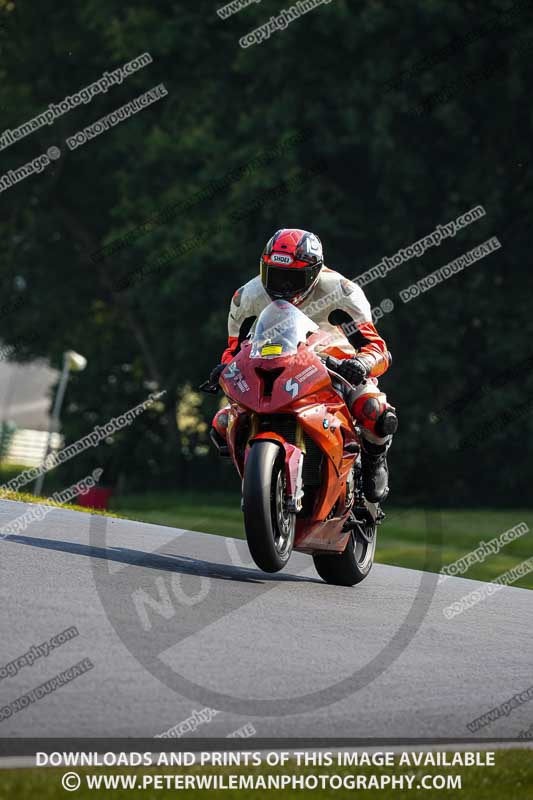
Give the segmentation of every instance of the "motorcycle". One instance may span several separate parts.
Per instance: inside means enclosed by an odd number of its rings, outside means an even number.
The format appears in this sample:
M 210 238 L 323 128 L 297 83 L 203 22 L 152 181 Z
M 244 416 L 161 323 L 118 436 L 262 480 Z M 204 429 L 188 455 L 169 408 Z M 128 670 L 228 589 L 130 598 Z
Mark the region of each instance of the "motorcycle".
M 370 572 L 374 558 L 377 528 L 384 516 L 378 504 L 368 502 L 363 495 L 360 434 L 346 403 L 355 388 L 326 365 L 328 343 L 333 338 L 291 303 L 276 299 L 263 310 L 235 357 L 220 374 L 219 383 L 229 401 L 226 444 L 222 444 L 212 432 L 212 438 L 221 455 L 231 458 L 242 480 L 242 508 L 247 541 L 252 558 L 261 570 L 272 573 L 285 568 L 293 550 L 311 555 L 318 573 L 329 584 L 352 586 L 362 581 Z M 220 389 L 207 381 L 199 388 L 214 393 Z

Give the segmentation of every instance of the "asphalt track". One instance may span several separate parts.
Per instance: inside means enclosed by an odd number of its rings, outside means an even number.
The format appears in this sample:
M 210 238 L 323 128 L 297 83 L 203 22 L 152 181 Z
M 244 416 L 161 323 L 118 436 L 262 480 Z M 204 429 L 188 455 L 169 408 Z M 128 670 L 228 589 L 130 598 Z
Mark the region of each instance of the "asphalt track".
M 209 706 L 219 710 L 209 722 L 198 723 L 193 736 L 224 737 L 245 725 L 252 725 L 258 737 L 473 738 L 513 738 L 533 722 L 533 701 L 525 704 L 473 734 L 466 723 L 533 685 L 533 639 L 531 629 L 533 592 L 506 587 L 454 619 L 445 619 L 442 609 L 481 583 L 453 577 L 439 584 L 433 574 L 376 564 L 368 579 L 355 589 L 327 586 L 318 578 L 309 557 L 294 553 L 286 572 L 269 577 L 250 564 L 245 542 L 125 520 L 109 520 L 56 508 L 41 521 L 34 521 L 26 531 L 0 540 L 0 668 L 69 627 L 76 626 L 79 635 L 0 681 L 0 709 L 86 657 L 94 668 L 0 721 L 0 737 L 153 737 Z M 31 507 L 3 500 L 0 504 L 0 528 Z

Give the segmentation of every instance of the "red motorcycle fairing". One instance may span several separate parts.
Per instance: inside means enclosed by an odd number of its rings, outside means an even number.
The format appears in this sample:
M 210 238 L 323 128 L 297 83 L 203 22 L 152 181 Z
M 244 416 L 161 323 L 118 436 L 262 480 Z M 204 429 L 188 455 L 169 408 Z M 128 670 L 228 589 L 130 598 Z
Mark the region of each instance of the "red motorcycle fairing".
M 342 530 L 350 512 L 351 502 L 347 501 L 347 484 L 356 456 L 353 452 L 346 452 L 345 444 L 359 442 L 352 418 L 343 400 L 333 388 L 329 374 L 322 361 L 309 347 L 324 335 L 320 333 L 310 337 L 307 344 L 300 344 L 295 355 L 250 359 L 250 342 L 243 342 L 241 350 L 222 373 L 220 382 L 229 402 L 227 441 L 230 453 L 239 472 L 243 478 L 246 458 L 255 440 L 264 439 L 278 442 L 284 451 L 287 485 L 293 510 L 299 510 L 302 465 L 305 459 L 306 441 L 317 448 L 323 456 L 320 483 L 310 516 L 297 516 L 294 549 L 310 553 L 329 551 L 343 552 L 350 535 Z M 286 418 L 286 414 L 295 419 L 295 441 L 289 442 L 283 433 L 268 425 L 275 420 Z
M 331 389 L 329 374 L 318 357 L 307 347 L 303 344 L 299 346 L 297 355 L 280 356 L 273 358 L 249 358 L 251 344 L 245 340 L 240 351 L 222 373 L 220 383 L 227 396 L 236 401 L 241 403 L 249 409 L 264 414 L 281 412 L 296 399 L 323 389 Z

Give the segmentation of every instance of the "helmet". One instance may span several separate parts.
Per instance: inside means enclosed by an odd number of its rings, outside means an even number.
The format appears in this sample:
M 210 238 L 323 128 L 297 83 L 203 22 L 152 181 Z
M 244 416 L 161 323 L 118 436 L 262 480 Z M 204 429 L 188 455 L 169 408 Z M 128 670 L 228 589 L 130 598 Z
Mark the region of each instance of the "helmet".
M 272 299 L 282 299 L 287 300 L 296 305 L 302 302 L 317 283 L 323 263 L 323 256 L 322 245 L 319 238 L 310 232 L 299 229 L 281 229 L 276 232 L 266 245 L 261 258 L 260 265 L 261 277 L 264 288 Z

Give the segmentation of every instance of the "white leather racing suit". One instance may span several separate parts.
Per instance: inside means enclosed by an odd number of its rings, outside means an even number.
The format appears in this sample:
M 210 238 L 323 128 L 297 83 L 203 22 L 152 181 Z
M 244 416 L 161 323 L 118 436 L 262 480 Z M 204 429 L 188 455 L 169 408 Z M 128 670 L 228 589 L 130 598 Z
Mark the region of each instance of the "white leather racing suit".
M 333 270 L 323 266 L 316 284 L 298 307 L 304 313 L 324 331 L 333 335 L 326 349 L 327 353 L 338 358 L 357 357 L 367 363 L 369 370 L 369 380 L 357 387 L 351 398 L 351 410 L 365 438 L 376 444 L 385 444 L 391 436 L 380 436 L 375 427 L 381 415 L 392 406 L 388 405 L 385 394 L 379 391 L 377 377 L 386 371 L 390 362 L 390 354 L 383 339 L 379 335 L 373 323 L 370 305 L 362 289 Z M 253 324 L 263 309 L 272 302 L 263 285 L 259 275 L 236 291 L 232 298 L 228 321 L 228 345 L 221 358 L 221 363 L 229 363 L 238 351 L 241 343 L 247 336 Z M 214 424 L 221 434 L 220 426 L 216 417 Z

